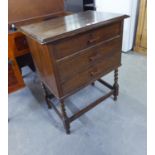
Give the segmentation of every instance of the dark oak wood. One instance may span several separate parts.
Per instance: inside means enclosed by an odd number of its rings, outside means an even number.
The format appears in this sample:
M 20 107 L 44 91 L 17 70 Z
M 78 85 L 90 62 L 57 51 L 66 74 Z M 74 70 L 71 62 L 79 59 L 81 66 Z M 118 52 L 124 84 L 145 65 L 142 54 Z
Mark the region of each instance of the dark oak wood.
M 42 88 L 44 92 L 44 96 L 49 109 L 53 108 L 52 107 L 50 103 L 49 102 L 50 95 L 49 94 L 47 89 L 43 83 L 41 83 Z
M 80 73 L 78 73 L 72 78 L 71 78 L 62 84 L 62 90 L 64 95 L 67 94 L 68 94 L 74 90 L 75 90 L 82 87 L 83 86 L 91 83 L 96 80 L 100 77 L 106 74 L 108 73 L 106 72 L 110 72 L 114 69 L 112 68 L 116 68 L 120 66 L 120 61 L 119 63 L 120 58 L 120 54 L 116 54 L 112 56 L 114 57 L 108 57 L 110 58 L 103 59 L 98 63 L 96 65 L 90 66 L 91 67 L 85 70 Z
M 47 100 L 48 107 L 51 108 L 49 104 L 51 104 L 53 108 L 62 120 L 67 134 L 71 133 L 70 132 L 70 123 L 77 118 L 97 105 L 104 100 L 114 94 L 114 100 L 116 100 L 118 95 L 118 68 L 121 64 L 121 52 L 122 44 L 123 24 L 123 20 L 128 16 L 122 15 L 105 13 L 90 11 L 86 12 L 80 13 L 45 21 L 39 23 L 22 26 L 20 30 L 26 35 L 38 74 L 43 84 L 44 88 L 45 94 L 49 94 L 47 92 L 48 89 L 60 102 L 61 112 L 57 109 L 48 96 L 49 95 L 45 95 L 45 99 Z M 66 112 L 65 105 L 65 99 L 69 96 L 75 93 L 79 90 L 90 84 L 94 84 L 96 80 L 110 89 L 111 91 L 91 104 L 70 117 L 68 117 Z M 114 70 L 114 84 L 113 86 L 102 80 L 99 78 Z
M 114 87 L 113 85 L 114 89 L 114 99 L 116 102 L 117 98 L 119 91 L 118 78 L 118 69 L 115 69 L 114 74 Z
M 113 94 L 113 90 L 111 90 L 111 91 L 104 96 L 103 96 L 92 103 L 83 109 L 76 113 L 68 119 L 70 120 L 68 121 L 72 122 L 73 121 L 82 115 L 96 106 L 104 100 L 111 96 Z
M 101 79 L 98 79 L 99 82 L 104 85 L 110 89 L 113 89 L 113 86 L 112 86 L 105 81 Z
M 55 42 L 54 47 L 55 51 L 55 57 L 56 59 L 60 59 L 73 54 L 78 52 L 76 51 L 79 51 L 88 47 L 90 47 L 95 44 L 99 43 L 120 35 L 121 31 L 120 27 L 120 23 L 116 23 L 116 24 L 109 26 L 107 26 L 103 28 L 102 27 L 98 29 L 92 30 L 89 31 L 75 36 L 71 37 L 67 39 L 64 39 L 60 41 Z M 69 45 L 72 44 L 72 46 Z
M 59 61 L 57 61 L 58 70 L 61 80 L 60 78 L 61 83 L 63 83 L 73 77 L 78 73 L 80 74 L 81 72 L 87 70 L 85 69 L 93 68 L 91 67 L 98 64 L 96 63 L 98 63 L 104 59 L 108 59 L 111 55 L 116 53 L 120 53 L 121 47 L 121 43 L 120 45 L 121 39 L 120 35 L 119 37 L 118 35 L 117 37 L 104 42 L 104 41 L 89 47 L 74 54 L 64 58 Z M 76 63 L 76 67 L 75 69 L 75 65 Z
M 83 12 L 70 15 L 49 20 L 38 23 L 28 25 L 24 26 L 21 26 L 21 31 L 27 35 L 28 35 L 37 41 L 42 44 L 49 43 L 49 42 L 75 35 L 104 25 L 104 26 L 112 22 L 114 23 L 115 22 L 120 21 L 129 16 L 119 14 L 105 13 L 93 11 L 85 11 L 87 12 Z M 118 30 L 116 29 L 115 29 L 116 31 Z
M 66 112 L 64 100 L 60 100 L 61 107 L 62 115 L 64 126 L 66 130 L 66 133 L 69 134 L 70 134 L 70 125 L 68 117 Z
M 46 15 L 47 19 L 50 15 L 54 14 L 57 14 L 61 12 L 64 12 L 64 1 L 62 0 L 43 0 L 45 1 L 39 0 L 33 0 L 33 3 L 32 0 L 8 0 L 8 11 L 9 9 L 8 16 L 9 24 L 13 24 L 11 23 L 18 24 L 19 22 L 19 25 L 22 21 L 35 20 L 40 17 L 45 17 Z

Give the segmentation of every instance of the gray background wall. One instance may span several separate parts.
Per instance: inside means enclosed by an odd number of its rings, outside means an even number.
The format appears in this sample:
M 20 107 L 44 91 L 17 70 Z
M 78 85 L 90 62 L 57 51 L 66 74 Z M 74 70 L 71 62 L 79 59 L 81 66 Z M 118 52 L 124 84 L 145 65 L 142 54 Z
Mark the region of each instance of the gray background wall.
M 68 11 L 74 12 L 78 12 L 83 11 L 83 0 L 65 0 L 65 9 Z

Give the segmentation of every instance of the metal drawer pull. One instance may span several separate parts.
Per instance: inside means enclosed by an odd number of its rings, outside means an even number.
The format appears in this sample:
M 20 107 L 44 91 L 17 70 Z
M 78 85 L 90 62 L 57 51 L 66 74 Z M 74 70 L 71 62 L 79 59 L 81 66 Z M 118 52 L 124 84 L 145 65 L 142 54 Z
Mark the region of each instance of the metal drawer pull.
M 95 56 L 89 57 L 90 62 L 91 61 L 94 61 L 98 59 L 100 56 L 100 54 L 96 54 Z
M 92 72 L 90 73 L 92 77 L 93 76 L 94 76 L 98 74 L 100 72 L 97 71 Z
M 98 37 L 90 40 L 88 40 L 88 43 L 93 43 L 99 40 L 101 38 Z

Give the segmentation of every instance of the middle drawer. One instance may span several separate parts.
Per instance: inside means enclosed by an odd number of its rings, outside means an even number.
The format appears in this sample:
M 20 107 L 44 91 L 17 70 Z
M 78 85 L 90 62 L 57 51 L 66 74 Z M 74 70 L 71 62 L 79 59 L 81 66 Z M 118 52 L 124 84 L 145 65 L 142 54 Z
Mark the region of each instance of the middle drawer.
M 117 38 L 110 40 L 106 42 L 102 42 L 98 44 L 97 45 L 83 50 L 78 52 L 75 54 L 60 60 L 61 61 L 57 61 L 57 65 L 59 76 L 61 83 L 62 83 L 68 80 L 72 77 L 80 72 L 81 72 L 86 69 L 90 66 L 96 63 L 102 59 L 110 56 L 117 52 L 120 52 L 121 50 L 121 39 L 122 38 L 118 37 Z

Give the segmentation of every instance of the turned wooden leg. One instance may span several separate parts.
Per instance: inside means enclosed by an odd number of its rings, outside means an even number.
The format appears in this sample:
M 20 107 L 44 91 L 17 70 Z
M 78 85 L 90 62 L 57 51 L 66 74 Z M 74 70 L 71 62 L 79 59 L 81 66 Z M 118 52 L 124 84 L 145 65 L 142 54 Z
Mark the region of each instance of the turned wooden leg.
M 118 69 L 115 69 L 114 74 L 114 86 L 113 84 L 114 92 L 114 101 L 118 100 L 117 99 L 117 98 L 119 91 L 118 78 Z
M 64 127 L 66 131 L 66 134 L 70 134 L 70 125 L 67 115 L 64 102 L 63 100 L 60 101 L 61 105 L 61 108 L 63 120 Z
M 49 109 L 53 108 L 52 107 L 50 103 L 48 98 L 49 98 L 50 95 L 49 95 L 47 90 L 44 84 L 42 82 L 41 84 L 42 88 L 44 92 L 44 94 L 45 100 Z
M 94 86 L 95 84 L 95 82 L 92 82 L 91 85 Z

